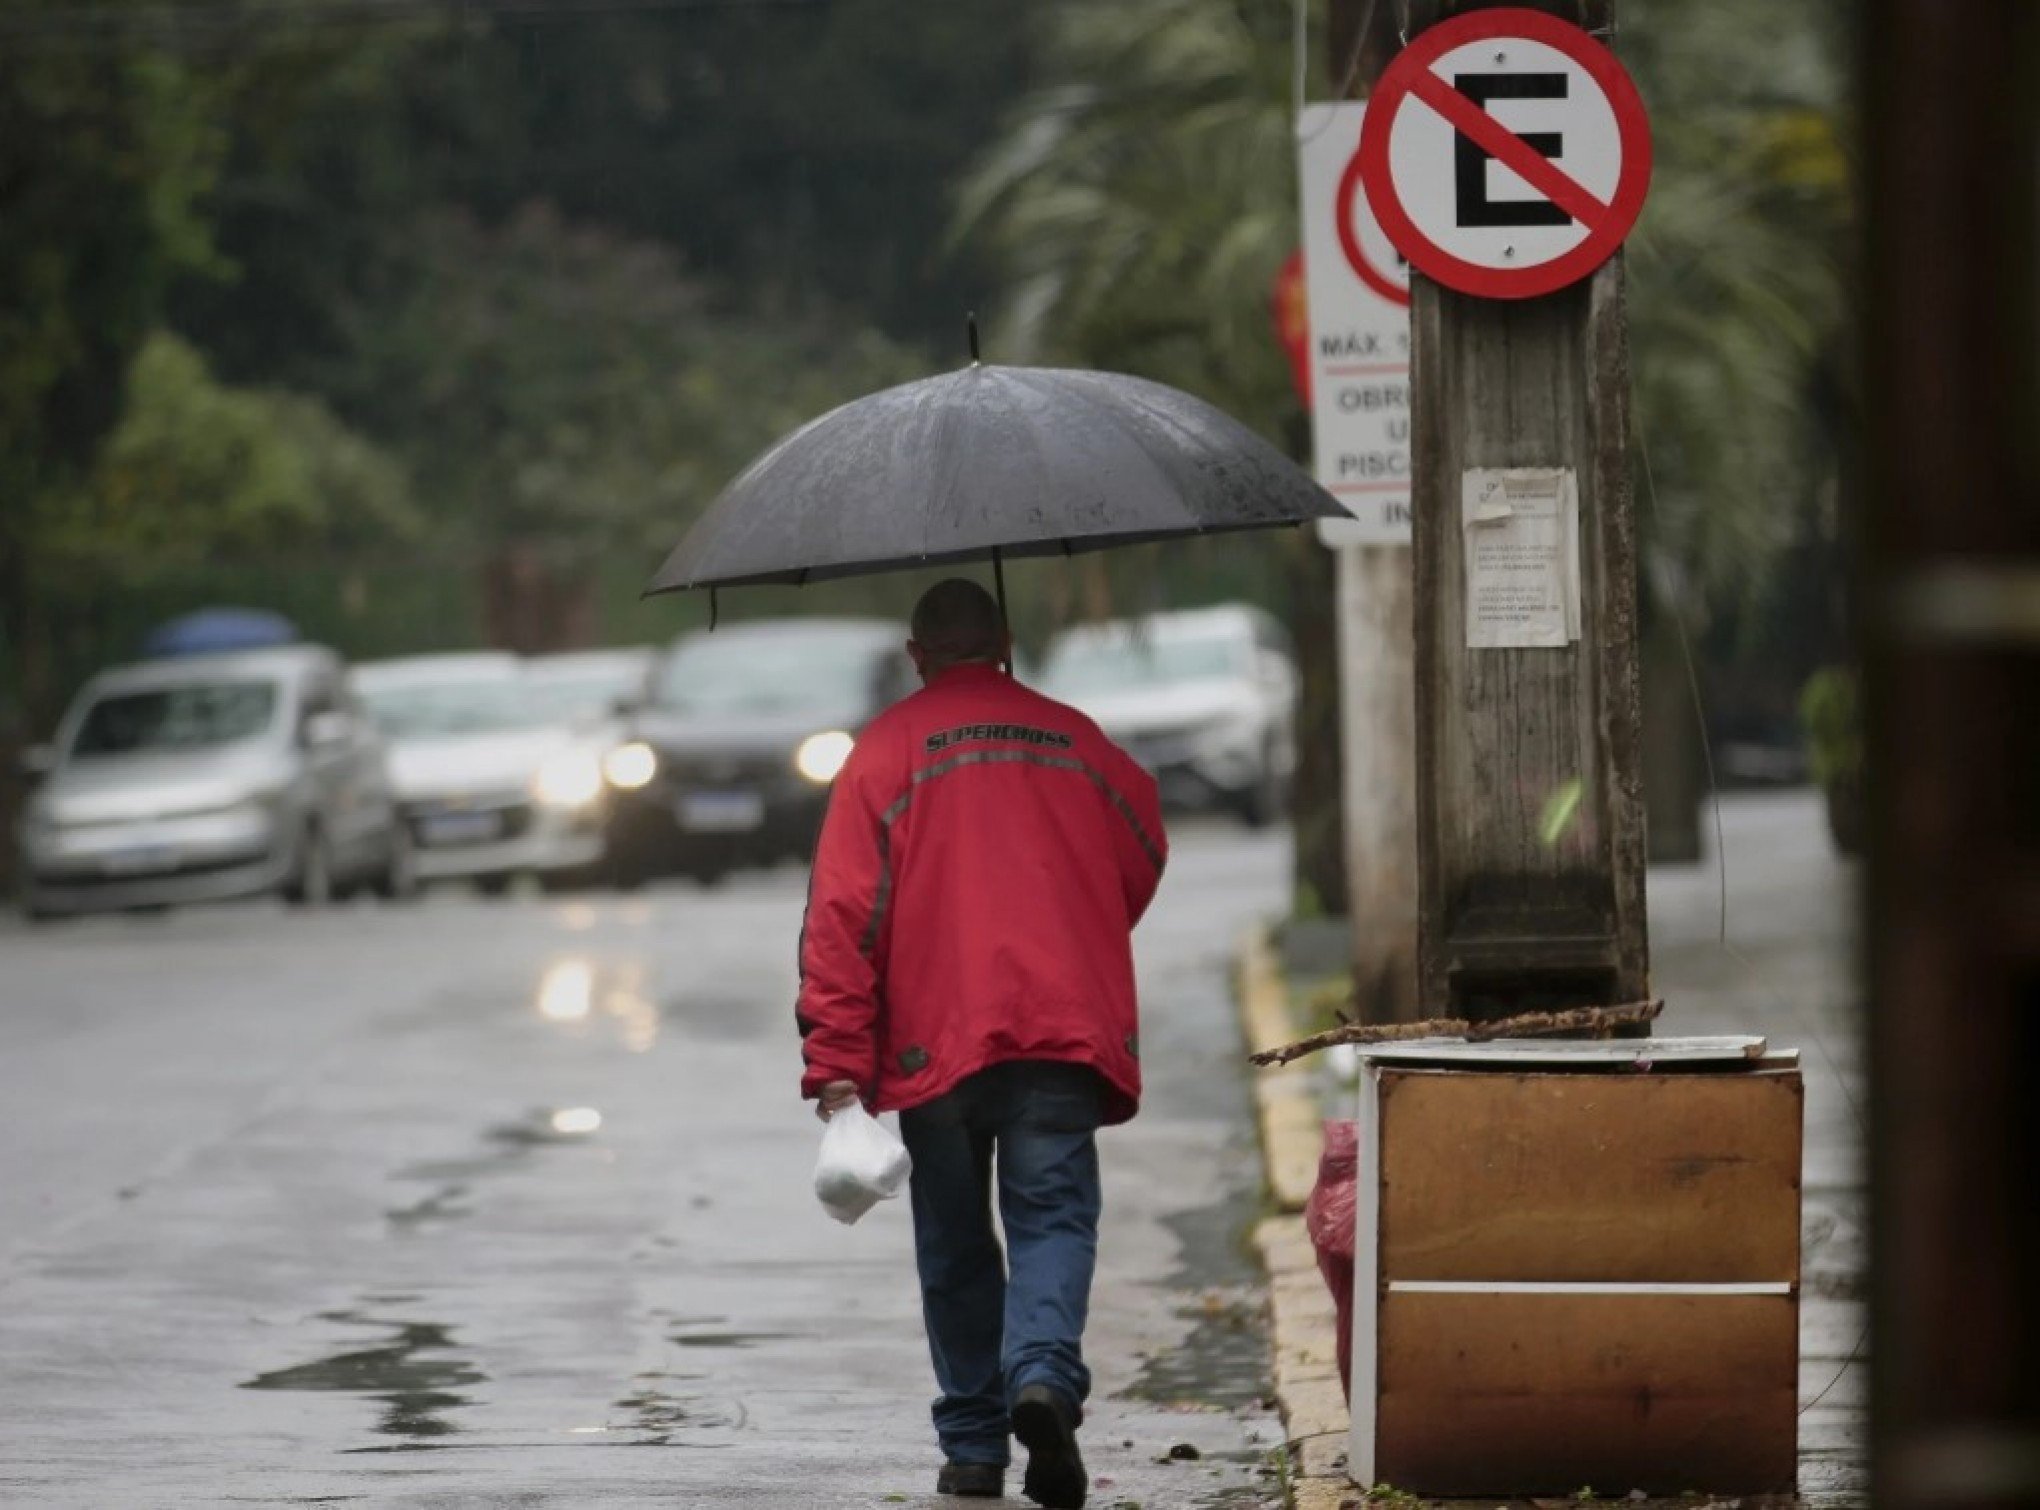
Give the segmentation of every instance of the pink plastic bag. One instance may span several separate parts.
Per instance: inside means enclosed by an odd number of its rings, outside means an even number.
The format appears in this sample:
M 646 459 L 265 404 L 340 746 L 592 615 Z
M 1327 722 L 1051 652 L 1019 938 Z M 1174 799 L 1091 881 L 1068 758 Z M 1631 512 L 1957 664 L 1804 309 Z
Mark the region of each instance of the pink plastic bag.
M 1351 1380 L 1351 1309 L 1353 1300 L 1357 1177 L 1358 1130 L 1356 1121 L 1332 1119 L 1323 1124 L 1323 1146 L 1317 1178 L 1305 1209 L 1306 1227 L 1317 1253 L 1318 1265 L 1332 1294 L 1337 1314 L 1336 1351 L 1342 1385 L 1350 1402 Z

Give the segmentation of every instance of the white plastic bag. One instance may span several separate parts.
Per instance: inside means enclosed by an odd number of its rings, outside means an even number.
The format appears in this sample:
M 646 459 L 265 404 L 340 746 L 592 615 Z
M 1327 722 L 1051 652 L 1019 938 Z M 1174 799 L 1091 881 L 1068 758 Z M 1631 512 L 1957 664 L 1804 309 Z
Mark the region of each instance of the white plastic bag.
M 853 1224 L 879 1201 L 896 1197 L 911 1173 L 911 1157 L 897 1136 L 868 1113 L 862 1104 L 854 1101 L 833 1115 L 825 1127 L 814 1179 L 815 1194 L 831 1216 L 843 1224 Z

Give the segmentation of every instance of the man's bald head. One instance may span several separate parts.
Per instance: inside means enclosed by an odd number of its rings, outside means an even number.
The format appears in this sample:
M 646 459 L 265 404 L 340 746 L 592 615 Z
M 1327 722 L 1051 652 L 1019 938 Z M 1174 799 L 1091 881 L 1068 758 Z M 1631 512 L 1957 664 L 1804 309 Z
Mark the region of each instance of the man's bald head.
M 980 584 L 965 578 L 949 578 L 926 590 L 913 610 L 910 625 L 915 661 L 924 676 L 943 667 L 968 662 L 1000 663 L 1007 653 L 1008 635 L 996 601 Z

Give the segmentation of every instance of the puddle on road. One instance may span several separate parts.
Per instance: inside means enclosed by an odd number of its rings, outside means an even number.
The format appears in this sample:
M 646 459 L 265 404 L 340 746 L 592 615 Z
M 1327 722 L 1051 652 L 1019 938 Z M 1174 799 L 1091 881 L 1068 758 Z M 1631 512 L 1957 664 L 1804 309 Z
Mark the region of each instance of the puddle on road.
M 675 1334 L 669 1340 L 681 1346 L 691 1347 L 745 1349 L 761 1342 L 784 1339 L 794 1334 L 780 1332 L 758 1331 L 754 1332 L 735 1332 Z
M 379 1433 L 406 1438 L 406 1446 L 415 1447 L 461 1430 L 445 1413 L 473 1404 L 473 1398 L 454 1391 L 487 1382 L 487 1376 L 460 1358 L 439 1356 L 456 1348 L 450 1329 L 438 1324 L 377 1319 L 349 1312 L 325 1313 L 321 1319 L 351 1325 L 384 1328 L 396 1334 L 387 1345 L 348 1351 L 317 1361 L 267 1373 L 242 1384 L 240 1388 L 350 1393 L 383 1404 L 384 1414 L 373 1429 Z
M 1266 1306 L 1259 1271 L 1247 1248 L 1247 1235 L 1257 1211 L 1253 1195 L 1241 1188 L 1216 1204 L 1164 1219 L 1181 1243 L 1181 1263 L 1169 1283 L 1195 1293 L 1190 1304 L 1178 1308 L 1175 1315 L 1192 1325 L 1181 1344 L 1148 1358 L 1125 1396 L 1163 1403 L 1191 1402 L 1231 1408 L 1248 1406 L 1273 1396 Z
M 539 1147 L 564 1145 L 585 1142 L 587 1130 L 562 1121 L 563 1115 L 579 1108 L 548 1108 L 533 1111 L 520 1121 L 499 1124 L 487 1130 L 484 1136 L 490 1142 L 517 1154 Z
M 510 1172 L 539 1149 L 585 1144 L 600 1125 L 600 1115 L 591 1108 L 573 1107 L 535 1108 L 518 1121 L 497 1124 L 484 1130 L 482 1137 L 489 1150 L 465 1158 L 419 1161 L 393 1171 L 392 1179 L 438 1183 L 458 1186 L 462 1182 Z
M 1247 1406 L 1271 1397 L 1266 1307 L 1258 1297 L 1216 1290 L 1203 1297 L 1199 1304 L 1176 1311 L 1178 1317 L 1193 1324 L 1182 1345 L 1149 1357 L 1126 1395 L 1161 1403 L 1196 1403 L 1231 1408 Z
M 468 1191 L 465 1185 L 453 1184 L 442 1187 L 409 1206 L 386 1210 L 384 1216 L 394 1229 L 407 1232 L 432 1223 L 472 1216 L 472 1208 L 458 1204 Z
M 604 1024 L 618 1035 L 627 1050 L 636 1053 L 648 1052 L 657 1042 L 662 1015 L 650 996 L 648 971 L 642 963 L 605 965 L 585 956 L 563 956 L 550 962 L 540 976 L 533 1003 L 540 1017 L 568 1031 L 580 1033 Z
M 698 1394 L 672 1394 L 659 1387 L 660 1381 L 678 1381 L 695 1377 L 654 1373 L 639 1376 L 635 1392 L 615 1402 L 615 1409 L 628 1413 L 629 1419 L 614 1430 L 632 1434 L 629 1440 L 614 1445 L 701 1447 L 721 1444 L 698 1441 L 699 1435 L 739 1431 L 747 1425 L 748 1413 L 740 1402 L 718 1400 Z

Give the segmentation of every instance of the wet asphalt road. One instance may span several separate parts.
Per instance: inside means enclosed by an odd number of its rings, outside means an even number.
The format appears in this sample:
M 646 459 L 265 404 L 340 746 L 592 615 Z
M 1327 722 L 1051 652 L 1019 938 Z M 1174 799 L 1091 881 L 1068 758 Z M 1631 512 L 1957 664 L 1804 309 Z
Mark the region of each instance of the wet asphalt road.
M 824 1217 L 807 1189 L 819 1127 L 797 1098 L 792 955 L 806 877 L 792 868 L 701 890 L 489 902 L 449 893 L 403 908 L 354 903 L 309 916 L 262 904 L 0 932 L 0 1504 L 106 1507 L 235 1504 L 781 1507 L 936 1506 L 930 1392 L 903 1202 L 845 1230 Z M 1139 1121 L 1104 1136 L 1108 1218 L 1088 1348 L 1099 1383 L 1085 1435 L 1097 1505 L 1260 1507 L 1280 1502 L 1263 1459 L 1281 1430 L 1267 1408 L 1259 1291 L 1240 1240 L 1258 1197 L 1258 1172 L 1224 970 L 1239 928 L 1281 906 L 1288 856 L 1282 838 L 1189 824 L 1140 940 L 1148 1101 Z M 1197 1461 L 1156 1462 L 1187 1442 Z

